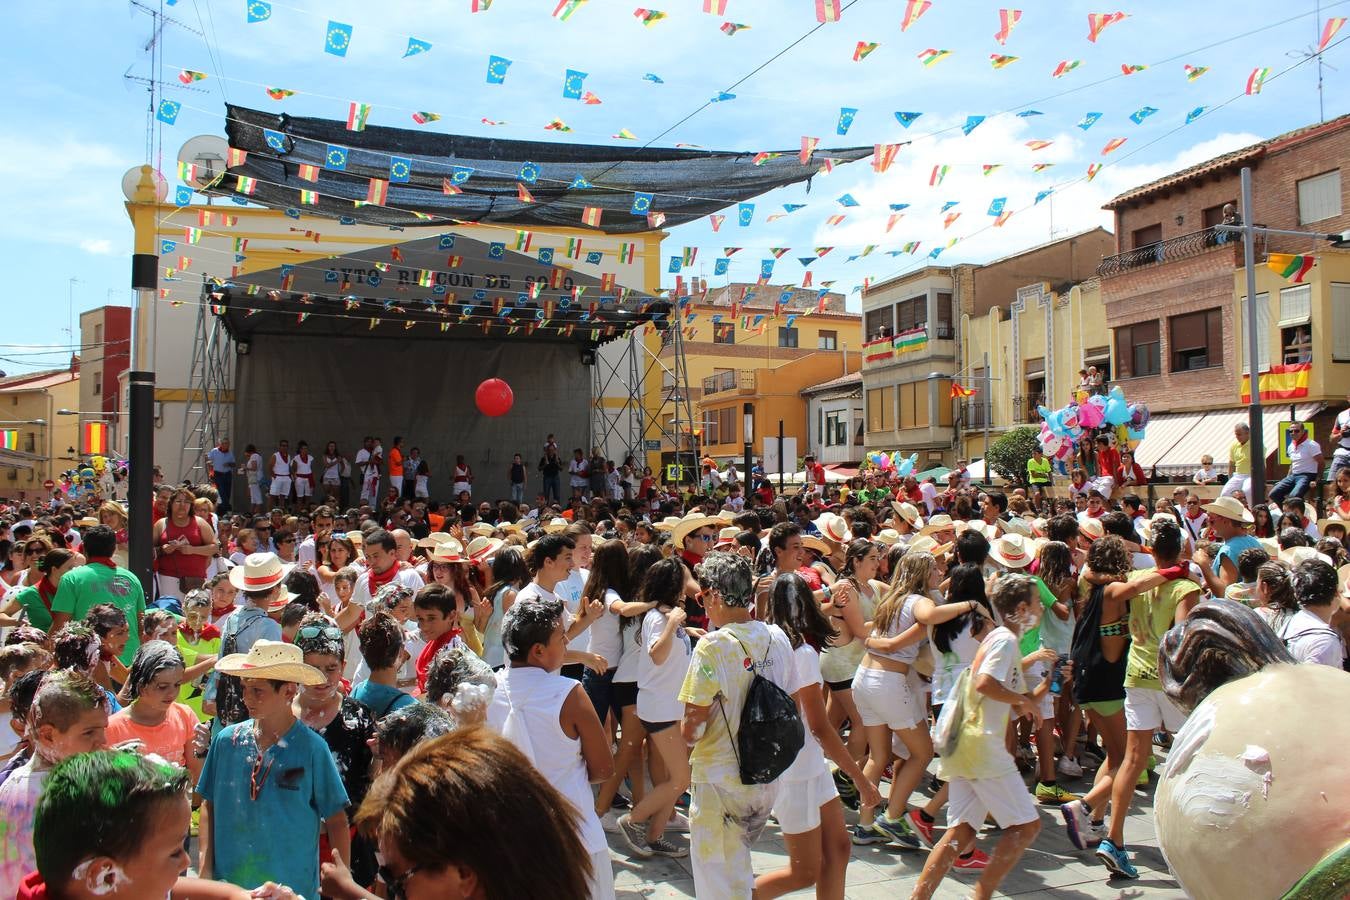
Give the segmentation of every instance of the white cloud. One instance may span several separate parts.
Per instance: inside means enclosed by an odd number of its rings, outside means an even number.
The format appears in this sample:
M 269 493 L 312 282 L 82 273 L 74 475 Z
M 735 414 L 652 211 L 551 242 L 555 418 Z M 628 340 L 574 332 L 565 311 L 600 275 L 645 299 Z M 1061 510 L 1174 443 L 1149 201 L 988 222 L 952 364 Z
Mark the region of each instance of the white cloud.
M 88 253 L 98 255 L 111 255 L 113 252 L 113 246 L 111 241 L 107 239 L 83 239 L 79 245 L 80 249 Z

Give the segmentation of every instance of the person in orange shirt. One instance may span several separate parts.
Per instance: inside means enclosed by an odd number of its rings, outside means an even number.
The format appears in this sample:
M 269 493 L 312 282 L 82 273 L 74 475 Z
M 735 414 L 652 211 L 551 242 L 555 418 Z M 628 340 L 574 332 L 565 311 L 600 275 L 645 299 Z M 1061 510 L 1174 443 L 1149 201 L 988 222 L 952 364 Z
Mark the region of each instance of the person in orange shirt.
M 403 437 L 395 435 L 388 457 L 388 469 L 391 488 L 395 491 L 397 496 L 402 496 L 404 475 L 404 455 L 401 445 Z

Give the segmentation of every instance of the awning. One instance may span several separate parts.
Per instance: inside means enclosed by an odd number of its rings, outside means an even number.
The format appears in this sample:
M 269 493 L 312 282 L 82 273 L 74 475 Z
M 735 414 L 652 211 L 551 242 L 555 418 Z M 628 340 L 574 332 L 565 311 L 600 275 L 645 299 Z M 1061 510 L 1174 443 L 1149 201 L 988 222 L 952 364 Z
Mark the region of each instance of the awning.
M 1194 429 L 1198 427 L 1208 413 L 1202 412 L 1190 413 L 1160 414 L 1151 417 L 1145 431 L 1145 435 L 1135 451 L 1135 461 L 1146 470 L 1157 464 Z
M 931 477 L 940 483 L 953 470 L 949 467 L 943 466 L 938 466 L 915 474 L 914 477 L 921 482 Z
M 1154 440 L 1156 426 L 1165 425 L 1158 433 L 1161 439 L 1152 445 L 1153 458 L 1146 460 L 1141 452 L 1137 456 L 1140 465 L 1147 469 L 1155 466 L 1173 469 L 1198 468 L 1201 455 L 1211 455 L 1221 473 L 1226 470 L 1229 449 L 1234 440 L 1234 425 L 1249 421 L 1249 412 L 1245 406 L 1193 414 L 1162 415 L 1151 418 L 1140 451 Z M 1266 455 L 1276 452 L 1279 423 L 1290 419 L 1289 405 L 1263 405 L 1263 442 Z M 1323 403 L 1304 403 L 1295 407 L 1294 416 L 1300 421 L 1307 421 L 1323 409 Z M 1188 425 L 1178 438 L 1170 438 L 1181 424 Z M 1164 446 L 1162 441 L 1170 439 L 1170 445 Z
M 971 462 L 967 467 L 967 472 L 972 481 L 978 482 L 982 482 L 986 481 L 985 462 L 982 458 Z M 996 472 L 992 474 L 992 483 L 1001 483 L 1006 480 Z

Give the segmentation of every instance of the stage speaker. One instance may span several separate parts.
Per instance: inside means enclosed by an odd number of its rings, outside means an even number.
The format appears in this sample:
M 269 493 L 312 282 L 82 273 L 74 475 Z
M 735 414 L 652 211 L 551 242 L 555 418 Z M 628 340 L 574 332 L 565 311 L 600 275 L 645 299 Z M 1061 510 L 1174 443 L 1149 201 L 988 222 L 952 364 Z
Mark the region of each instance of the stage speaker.
M 155 290 L 158 286 L 157 270 L 158 266 L 157 257 L 152 254 L 133 254 L 132 261 L 132 289 L 137 290 Z

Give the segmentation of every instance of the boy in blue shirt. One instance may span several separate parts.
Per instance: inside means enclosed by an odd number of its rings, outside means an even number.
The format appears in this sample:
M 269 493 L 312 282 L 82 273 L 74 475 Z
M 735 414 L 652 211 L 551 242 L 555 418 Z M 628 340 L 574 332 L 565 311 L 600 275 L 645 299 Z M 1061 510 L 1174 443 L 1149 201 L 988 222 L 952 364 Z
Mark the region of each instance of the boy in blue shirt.
M 306 897 L 319 896 L 319 828 L 345 862 L 350 858 L 350 833 L 345 808 L 348 798 L 325 739 L 297 720 L 291 707 L 299 686 L 323 683 L 323 674 L 305 663 L 299 646 L 260 639 L 247 654 L 234 654 L 220 659 L 216 670 L 242 678 L 244 703 L 251 718 L 225 728 L 213 740 L 196 790 L 203 798 L 200 820 L 200 874 L 244 887 L 272 880 Z

